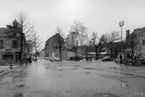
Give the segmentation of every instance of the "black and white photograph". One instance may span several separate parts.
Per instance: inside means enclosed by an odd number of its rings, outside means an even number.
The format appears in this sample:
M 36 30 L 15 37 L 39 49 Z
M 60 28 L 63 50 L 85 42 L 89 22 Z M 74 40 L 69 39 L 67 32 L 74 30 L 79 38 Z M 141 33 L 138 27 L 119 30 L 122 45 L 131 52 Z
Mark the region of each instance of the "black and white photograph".
M 145 97 L 145 0 L 0 0 L 0 97 Z

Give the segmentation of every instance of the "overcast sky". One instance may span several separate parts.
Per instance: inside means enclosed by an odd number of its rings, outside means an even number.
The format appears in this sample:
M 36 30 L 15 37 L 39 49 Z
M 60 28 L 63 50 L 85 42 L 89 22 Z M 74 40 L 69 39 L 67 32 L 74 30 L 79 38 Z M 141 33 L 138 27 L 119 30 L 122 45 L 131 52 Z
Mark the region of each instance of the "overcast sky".
M 17 13 L 22 12 L 27 13 L 29 19 L 30 19 L 31 23 L 35 25 L 35 29 L 38 33 L 41 39 L 45 42 L 46 40 L 47 39 L 53 35 L 55 31 L 57 26 L 61 27 L 66 34 L 67 34 L 70 29 L 71 24 L 75 21 L 83 22 L 86 27 L 87 25 L 90 35 L 92 31 L 95 31 L 99 33 L 99 35 L 103 34 L 104 33 L 108 33 L 112 31 L 120 31 L 119 22 L 119 21 L 124 20 L 125 23 L 123 32 L 125 35 L 125 30 L 129 29 L 133 32 L 133 29 L 145 27 L 145 0 L 0 0 L 0 27 L 5 27 L 5 25 L 9 24 L 15 17 Z

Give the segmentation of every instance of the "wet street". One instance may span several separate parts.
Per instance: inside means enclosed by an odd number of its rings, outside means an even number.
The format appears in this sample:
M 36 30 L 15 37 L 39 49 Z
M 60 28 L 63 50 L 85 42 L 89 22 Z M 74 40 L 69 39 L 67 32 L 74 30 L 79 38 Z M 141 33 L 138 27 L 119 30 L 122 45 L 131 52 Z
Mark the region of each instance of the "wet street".
M 21 70 L 13 71 L 10 73 L 0 77 L 0 97 L 145 97 L 145 79 L 123 74 L 117 73 L 113 71 L 106 69 L 106 67 L 108 63 L 99 61 L 95 63 L 93 62 L 67 62 L 69 61 L 61 62 L 50 62 L 47 60 L 42 60 L 42 59 L 37 62 L 33 62 L 33 64 L 29 65 Z

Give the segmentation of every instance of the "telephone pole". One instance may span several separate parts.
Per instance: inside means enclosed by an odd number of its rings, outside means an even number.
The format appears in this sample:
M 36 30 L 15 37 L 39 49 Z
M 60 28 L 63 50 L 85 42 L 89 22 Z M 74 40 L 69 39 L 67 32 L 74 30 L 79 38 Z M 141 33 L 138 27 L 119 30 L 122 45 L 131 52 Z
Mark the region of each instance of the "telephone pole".
M 120 21 L 122 22 L 119 22 L 119 25 L 121 29 L 121 44 L 122 42 L 122 29 L 124 25 L 124 21 Z M 123 55 L 122 57 L 123 51 L 123 49 L 121 49 L 121 54 L 120 58 L 121 56 L 120 60 L 121 66 L 121 71 L 122 69 L 122 65 L 123 61 L 122 63 L 123 60 L 122 59 Z
M 124 25 L 124 21 L 120 21 L 122 22 L 119 22 L 119 26 L 121 27 L 121 43 L 122 41 L 122 29 Z

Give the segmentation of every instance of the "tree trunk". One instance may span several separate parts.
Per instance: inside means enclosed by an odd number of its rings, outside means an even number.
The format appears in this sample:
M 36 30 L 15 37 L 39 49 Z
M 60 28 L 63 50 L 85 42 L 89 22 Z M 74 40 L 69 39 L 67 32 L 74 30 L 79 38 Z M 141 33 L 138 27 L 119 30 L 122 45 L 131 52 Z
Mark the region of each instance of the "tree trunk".
M 35 56 L 37 62 L 37 48 L 35 43 Z
M 133 58 L 134 52 L 132 48 L 132 50 L 131 54 L 132 52 L 131 57 L 131 65 L 133 65 Z
M 59 49 L 60 61 L 62 61 L 62 56 L 61 51 L 62 53 L 61 47 L 61 43 L 59 46 Z
M 95 45 L 95 58 L 97 61 L 98 57 L 98 46 Z
M 20 59 L 21 64 L 22 66 L 22 62 L 21 61 L 22 61 L 23 49 L 23 34 L 21 34 L 21 38 L 20 51 Z
M 86 61 L 88 61 L 88 47 L 86 47 Z

